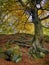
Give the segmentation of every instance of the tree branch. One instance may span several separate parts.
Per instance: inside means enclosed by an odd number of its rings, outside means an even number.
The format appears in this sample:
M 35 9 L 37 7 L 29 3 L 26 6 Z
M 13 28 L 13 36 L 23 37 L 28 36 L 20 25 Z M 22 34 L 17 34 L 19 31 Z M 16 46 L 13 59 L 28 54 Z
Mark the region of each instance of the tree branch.
M 42 7 L 37 10 L 44 10 L 49 11 L 49 10 L 45 8 L 43 9 Z
M 49 18 L 49 15 L 45 17 L 40 19 L 40 21 L 44 20 L 48 18 Z
M 49 27 L 47 27 L 43 25 L 41 26 L 48 29 L 49 29 Z
M 22 0 L 18 0 L 21 4 L 24 8 L 25 7 L 26 10 L 31 10 L 31 8 L 26 5 L 29 3 L 29 2 L 25 5 Z

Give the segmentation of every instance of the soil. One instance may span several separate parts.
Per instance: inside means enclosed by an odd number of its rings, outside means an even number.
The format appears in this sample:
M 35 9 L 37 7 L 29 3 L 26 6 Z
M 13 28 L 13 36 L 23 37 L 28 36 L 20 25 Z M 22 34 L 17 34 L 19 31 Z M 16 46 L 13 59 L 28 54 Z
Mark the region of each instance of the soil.
M 27 52 L 28 52 L 28 48 L 26 47 L 22 48 L 24 47 L 20 47 L 21 50 L 23 54 L 22 59 L 23 60 L 17 63 L 15 63 L 11 61 L 7 61 L 1 58 L 0 59 L 0 65 L 49 65 L 49 54 L 47 54 L 44 58 L 36 59 L 30 57 Z M 17 35 L 1 35 L 0 38 L 0 46 L 5 44 L 6 43 L 8 39 L 13 39 L 17 38 Z M 49 49 L 49 44 L 47 43 L 45 43 L 45 47 Z M 26 40 L 30 40 L 31 39 L 30 35 L 29 38 Z M 19 35 L 18 34 L 18 36 L 19 36 Z M 25 37 L 26 37 L 26 36 L 25 35 Z

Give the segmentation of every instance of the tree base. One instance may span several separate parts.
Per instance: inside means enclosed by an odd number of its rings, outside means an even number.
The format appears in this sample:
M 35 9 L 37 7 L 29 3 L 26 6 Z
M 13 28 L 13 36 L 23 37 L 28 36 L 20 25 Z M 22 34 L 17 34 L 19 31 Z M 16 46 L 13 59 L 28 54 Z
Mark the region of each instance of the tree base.
M 32 45 L 34 46 L 29 49 L 29 55 L 30 53 L 31 57 L 36 58 L 41 58 L 45 57 L 45 55 L 49 53 L 49 50 L 44 48 L 45 47 L 35 45 L 35 44 Z

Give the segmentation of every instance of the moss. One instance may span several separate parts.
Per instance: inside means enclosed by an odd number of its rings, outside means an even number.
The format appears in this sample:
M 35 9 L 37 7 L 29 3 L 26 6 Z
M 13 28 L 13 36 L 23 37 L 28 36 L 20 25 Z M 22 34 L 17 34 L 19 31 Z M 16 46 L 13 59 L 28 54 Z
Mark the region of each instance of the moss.
M 13 61 L 14 62 L 19 62 L 22 58 L 22 54 L 20 50 L 19 46 L 14 46 L 16 47 L 9 48 L 9 49 L 5 51 L 5 55 L 7 55 L 9 60 Z
M 44 35 L 46 36 L 44 36 L 45 41 L 49 43 L 49 36 Z
M 3 50 L 2 46 L 0 49 L 0 58 L 2 58 L 9 61 L 17 62 L 21 61 L 22 57 L 22 52 L 20 50 L 19 46 L 14 46 L 16 47 L 7 48 L 9 49 Z

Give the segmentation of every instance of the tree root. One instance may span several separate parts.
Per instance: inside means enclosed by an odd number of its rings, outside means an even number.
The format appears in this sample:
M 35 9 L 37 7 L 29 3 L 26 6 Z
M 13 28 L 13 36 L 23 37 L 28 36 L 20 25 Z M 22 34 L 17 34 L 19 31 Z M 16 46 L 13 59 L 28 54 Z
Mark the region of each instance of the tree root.
M 45 57 L 45 55 L 49 53 L 49 50 L 44 48 L 45 47 L 34 45 L 33 43 L 33 48 L 32 46 L 29 50 L 30 57 L 31 56 L 35 58 L 41 58 Z

